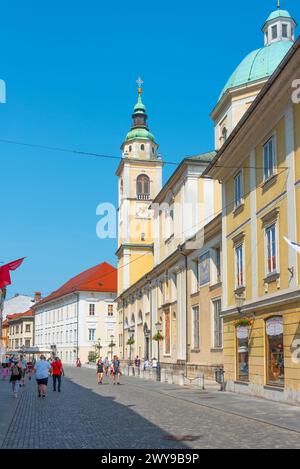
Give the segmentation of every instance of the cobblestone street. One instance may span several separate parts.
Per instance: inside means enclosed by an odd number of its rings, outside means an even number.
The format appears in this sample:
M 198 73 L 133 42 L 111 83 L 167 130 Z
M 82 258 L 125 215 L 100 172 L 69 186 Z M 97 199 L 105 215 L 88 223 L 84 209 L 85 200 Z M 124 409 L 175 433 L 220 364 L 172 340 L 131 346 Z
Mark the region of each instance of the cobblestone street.
M 108 377 L 102 386 L 97 385 L 94 371 L 89 369 L 66 368 L 66 376 L 63 380 L 62 393 L 54 393 L 49 381 L 47 400 L 37 399 L 34 381 L 26 383 L 26 387 L 20 390 L 18 399 L 12 399 L 9 382 L 0 381 L 0 410 L 1 414 L 0 437 L 1 448 L 100 448 L 104 449 L 127 448 L 262 448 L 300 448 L 300 408 L 243 396 L 217 392 L 205 392 L 192 388 L 181 388 L 177 386 L 147 381 L 137 378 L 124 378 L 122 386 L 113 386 Z M 187 435 L 192 436 L 192 441 L 172 441 L 167 438 L 174 436 Z

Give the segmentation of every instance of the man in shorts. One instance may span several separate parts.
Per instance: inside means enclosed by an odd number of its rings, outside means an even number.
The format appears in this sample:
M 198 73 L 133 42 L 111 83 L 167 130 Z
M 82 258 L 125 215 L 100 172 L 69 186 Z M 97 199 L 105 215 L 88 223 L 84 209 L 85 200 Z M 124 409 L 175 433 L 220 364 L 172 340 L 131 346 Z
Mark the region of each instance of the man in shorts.
M 51 365 L 44 355 L 40 355 L 40 360 L 35 363 L 34 369 L 36 374 L 36 378 L 38 390 L 38 397 L 42 397 L 44 399 L 46 396 L 49 372 L 51 372 Z

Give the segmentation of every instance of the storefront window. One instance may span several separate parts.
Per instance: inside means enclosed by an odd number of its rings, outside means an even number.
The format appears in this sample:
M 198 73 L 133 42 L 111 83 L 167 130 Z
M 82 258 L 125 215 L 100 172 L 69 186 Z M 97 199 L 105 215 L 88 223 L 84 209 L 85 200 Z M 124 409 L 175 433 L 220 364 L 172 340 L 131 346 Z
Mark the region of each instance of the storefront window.
M 242 381 L 249 381 L 249 365 L 248 342 L 248 326 L 238 326 L 236 330 L 237 338 L 237 380 Z
M 267 349 L 267 376 L 268 384 L 280 386 L 284 386 L 284 358 L 283 335 L 283 321 L 282 317 L 272 317 L 266 321 Z

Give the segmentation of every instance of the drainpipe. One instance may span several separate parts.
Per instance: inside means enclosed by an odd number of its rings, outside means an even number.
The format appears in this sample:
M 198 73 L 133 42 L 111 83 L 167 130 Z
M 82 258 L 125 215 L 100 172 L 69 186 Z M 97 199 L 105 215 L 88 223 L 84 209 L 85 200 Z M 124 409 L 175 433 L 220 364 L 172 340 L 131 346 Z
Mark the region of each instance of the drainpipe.
M 125 358 L 125 322 L 124 324 L 125 316 L 125 302 L 123 298 L 122 303 L 122 356 L 123 361 Z
M 77 297 L 77 342 L 76 347 L 77 351 L 76 362 L 79 355 L 79 293 L 75 293 L 75 294 Z
M 149 354 L 148 361 L 149 359 L 151 360 L 153 356 L 152 353 L 152 326 L 153 308 L 152 295 L 151 280 L 150 283 L 150 330 L 149 347 Z

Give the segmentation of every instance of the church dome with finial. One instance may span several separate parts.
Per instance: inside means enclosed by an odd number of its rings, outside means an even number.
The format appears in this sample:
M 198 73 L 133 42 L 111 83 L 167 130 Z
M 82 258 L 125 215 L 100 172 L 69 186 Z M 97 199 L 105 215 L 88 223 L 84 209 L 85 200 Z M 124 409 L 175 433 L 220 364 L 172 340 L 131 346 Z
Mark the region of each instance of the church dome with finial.
M 270 14 L 263 26 L 262 30 L 264 34 L 264 47 L 256 50 L 247 55 L 238 66 L 227 82 L 220 95 L 219 100 L 229 91 L 261 81 L 269 78 L 278 66 L 294 43 L 296 22 L 289 12 L 280 8 L 280 2 L 278 2 L 278 9 Z
M 131 129 L 128 133 L 125 140 L 127 142 L 136 139 L 149 140 L 153 142 L 155 141 L 154 135 L 150 132 L 147 123 L 147 119 L 146 108 L 142 101 L 142 81 L 140 78 L 138 81 L 139 86 L 138 89 L 138 101 L 134 107 L 134 111 L 132 117 L 133 121 Z

